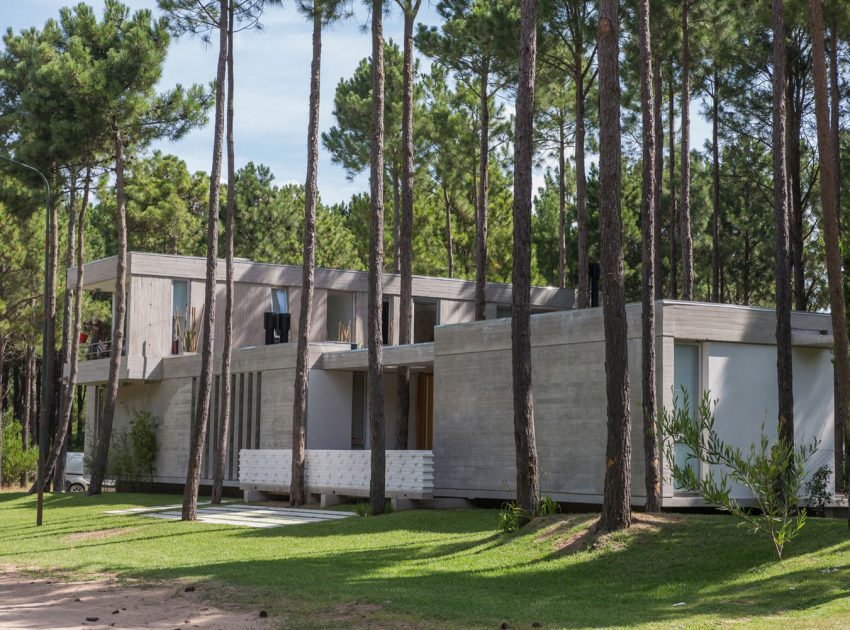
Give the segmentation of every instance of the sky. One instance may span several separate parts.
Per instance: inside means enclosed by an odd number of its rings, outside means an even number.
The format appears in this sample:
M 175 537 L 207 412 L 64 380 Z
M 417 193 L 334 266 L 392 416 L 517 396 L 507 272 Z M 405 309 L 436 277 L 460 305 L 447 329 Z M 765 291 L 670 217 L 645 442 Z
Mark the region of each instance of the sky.
M 268 9 L 262 20 L 264 30 L 238 33 L 235 37 L 235 100 L 234 133 L 237 170 L 250 161 L 270 166 L 278 184 L 304 182 L 306 171 L 306 140 L 311 52 L 311 24 L 296 11 L 294 2 L 284 2 L 284 8 Z M 340 80 L 351 76 L 360 60 L 371 54 L 371 39 L 367 29 L 369 16 L 362 3 L 356 2 L 354 19 L 330 27 L 323 34 L 320 128 L 324 133 L 334 125 L 333 100 L 335 89 Z M 217 59 L 217 45 L 205 45 L 200 39 L 187 36 L 173 40 L 160 85 L 163 90 L 175 84 L 208 83 L 214 79 Z M 41 28 L 47 19 L 57 17 L 60 7 L 74 4 L 76 0 L 0 0 L 0 26 L 18 31 L 33 26 Z M 320 196 L 325 203 L 348 201 L 353 193 L 368 191 L 368 175 L 364 173 L 350 181 L 342 167 L 332 163 L 328 152 L 320 147 L 319 182 Z M 194 130 L 178 142 L 162 142 L 153 147 L 183 158 L 191 171 L 210 170 L 213 132 L 211 111 L 210 121 L 205 127 Z M 401 43 L 403 18 L 394 3 L 394 11 L 384 19 L 385 38 Z M 706 136 L 707 126 L 694 109 L 692 139 L 694 148 L 701 148 Z M 423 2 L 417 22 L 435 26 L 440 21 L 432 2 Z M 156 0 L 123 0 L 132 9 L 148 8 L 158 13 Z M 89 0 L 99 11 L 103 0 Z M 535 184 L 542 185 L 542 171 L 535 176 Z

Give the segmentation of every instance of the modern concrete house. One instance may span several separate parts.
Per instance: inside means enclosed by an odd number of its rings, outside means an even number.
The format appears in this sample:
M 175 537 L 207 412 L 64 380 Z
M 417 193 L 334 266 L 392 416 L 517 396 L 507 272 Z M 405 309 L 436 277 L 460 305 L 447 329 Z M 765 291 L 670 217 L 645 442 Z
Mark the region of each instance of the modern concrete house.
M 388 496 L 400 498 L 511 498 L 515 482 L 511 392 L 510 285 L 488 284 L 486 321 L 473 322 L 473 282 L 416 276 L 413 281 L 414 344 L 398 346 L 399 276 L 384 274 L 385 407 L 388 430 Z M 532 290 L 532 352 L 535 417 L 543 492 L 560 501 L 601 504 L 606 434 L 602 309 L 572 310 L 574 295 L 572 290 L 537 287 Z M 134 409 L 148 409 L 160 418 L 155 482 L 183 483 L 201 360 L 186 333 L 203 308 L 204 259 L 134 253 L 129 255 L 127 341 L 119 391 L 116 430 L 126 427 Z M 266 314 L 292 313 L 291 328 L 296 332 L 301 276 L 300 267 L 239 261 L 236 266 L 232 425 L 226 483 L 247 491 L 286 494 L 289 488 L 293 383 L 297 344 L 286 342 L 284 319 Z M 776 418 L 775 315 L 771 310 L 726 305 L 659 301 L 657 331 L 657 402 L 671 408 L 674 389 L 687 388 L 694 405 L 705 389 L 717 401 L 716 426 L 722 438 L 745 448 L 758 439 L 762 425 L 774 434 Z M 366 273 L 321 269 L 316 272 L 315 309 L 311 330 L 307 444 L 307 491 L 329 498 L 367 495 L 369 486 L 367 351 L 361 347 L 366 329 Z M 831 324 L 827 314 L 793 313 L 795 425 L 797 441 L 819 440 L 819 448 L 809 467 L 834 466 L 835 444 Z M 640 371 L 640 305 L 628 306 L 633 445 L 633 501 L 643 504 L 642 399 Z M 107 381 L 108 359 L 94 358 L 80 363 L 79 384 L 89 386 L 87 440 L 96 433 L 100 387 Z M 395 371 L 402 365 L 412 370 L 408 445 L 393 444 L 396 409 Z M 85 289 L 113 290 L 116 260 L 104 259 L 85 266 Z M 665 461 L 663 495 L 667 506 L 699 505 L 701 501 L 674 488 Z M 218 430 L 221 378 L 217 365 L 209 436 Z M 203 483 L 210 482 L 214 446 L 208 437 L 202 471 Z M 217 325 L 223 323 L 223 268 L 221 264 Z

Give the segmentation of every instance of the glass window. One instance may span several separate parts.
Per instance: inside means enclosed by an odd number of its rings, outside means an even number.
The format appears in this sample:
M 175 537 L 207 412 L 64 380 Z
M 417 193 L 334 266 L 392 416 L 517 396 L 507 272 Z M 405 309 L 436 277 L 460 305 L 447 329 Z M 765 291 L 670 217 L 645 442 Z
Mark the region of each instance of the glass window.
M 180 350 L 179 346 L 181 338 L 185 337 L 185 332 L 187 324 L 191 327 L 192 323 L 188 321 L 187 313 L 189 301 L 189 285 L 187 280 L 172 280 L 172 289 L 171 321 L 172 331 L 172 347 L 171 352 L 176 355 Z
M 496 315 L 497 319 L 512 318 L 512 309 L 511 305 L 497 305 L 496 311 Z
M 674 393 L 677 409 L 682 409 L 685 403 L 685 396 L 683 392 L 687 392 L 687 410 L 691 418 L 695 418 L 698 412 L 702 391 L 700 385 L 700 350 L 698 345 L 676 343 L 674 349 Z M 690 457 L 691 452 L 685 445 L 677 443 L 674 446 L 674 456 L 680 465 L 688 464 L 699 475 L 699 462 Z
M 288 313 L 288 296 L 286 288 L 273 288 L 271 291 L 272 312 L 277 314 Z
M 433 299 L 416 298 L 414 300 L 413 343 L 434 342 L 434 328 L 438 323 L 438 301 Z
M 330 341 L 347 342 L 354 342 L 354 298 L 352 293 L 329 291 L 327 295 L 327 320 L 326 339 Z

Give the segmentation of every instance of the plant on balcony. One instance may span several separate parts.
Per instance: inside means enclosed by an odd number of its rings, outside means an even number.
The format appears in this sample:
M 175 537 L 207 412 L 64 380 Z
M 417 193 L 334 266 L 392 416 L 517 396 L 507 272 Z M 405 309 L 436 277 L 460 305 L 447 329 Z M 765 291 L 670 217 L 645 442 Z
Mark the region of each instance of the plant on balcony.
M 176 309 L 174 319 L 177 330 L 177 337 L 184 352 L 193 353 L 197 352 L 199 333 L 199 317 L 196 316 L 196 308 L 191 306 L 191 309 L 186 309 L 182 316 Z

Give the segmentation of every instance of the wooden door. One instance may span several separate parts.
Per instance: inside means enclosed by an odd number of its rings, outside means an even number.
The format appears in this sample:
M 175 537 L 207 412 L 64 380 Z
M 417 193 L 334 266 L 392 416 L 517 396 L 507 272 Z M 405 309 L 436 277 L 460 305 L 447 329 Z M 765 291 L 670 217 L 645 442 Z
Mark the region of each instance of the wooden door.
M 433 383 L 434 379 L 433 374 L 427 374 L 421 373 L 417 375 L 417 419 L 416 448 L 420 450 L 431 450 L 433 447 Z

